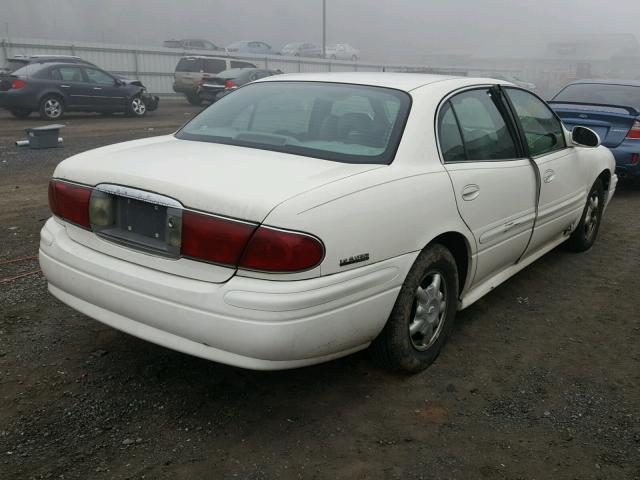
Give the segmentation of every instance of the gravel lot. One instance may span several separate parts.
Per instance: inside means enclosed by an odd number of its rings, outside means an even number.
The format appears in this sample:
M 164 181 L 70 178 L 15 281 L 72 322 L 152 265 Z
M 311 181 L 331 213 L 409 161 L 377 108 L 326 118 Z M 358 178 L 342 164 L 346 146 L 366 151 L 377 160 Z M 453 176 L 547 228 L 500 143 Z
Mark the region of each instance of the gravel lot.
M 410 377 L 392 374 L 373 367 L 364 353 L 315 367 L 286 372 L 262 373 L 239 370 L 176 353 L 115 331 L 71 310 L 48 294 L 43 277 L 36 272 L 7 282 L 2 279 L 37 270 L 38 231 L 48 215 L 46 185 L 56 163 L 75 153 L 115 142 L 171 132 L 198 110 L 184 102 L 161 101 L 159 110 L 142 119 L 77 115 L 66 119 L 65 148 L 32 152 L 12 146 L 25 127 L 43 123 L 36 119 L 18 121 L 0 112 L 0 419 L 0 478 L 105 478 L 234 478 L 571 479 L 640 479 L 640 316 L 637 297 L 640 280 L 640 187 L 622 184 L 605 216 L 598 241 L 592 251 L 577 255 L 556 249 L 462 313 L 448 345 L 428 372 Z M 20 257 L 28 257 L 20 262 L 2 263 Z

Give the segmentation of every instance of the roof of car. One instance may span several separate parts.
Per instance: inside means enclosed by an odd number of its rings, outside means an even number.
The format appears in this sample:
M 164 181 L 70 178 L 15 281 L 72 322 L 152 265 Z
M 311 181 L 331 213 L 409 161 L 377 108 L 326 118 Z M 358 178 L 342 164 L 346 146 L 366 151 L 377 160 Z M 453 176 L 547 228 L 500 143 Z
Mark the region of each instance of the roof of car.
M 583 84 L 600 84 L 613 85 L 636 86 L 640 86 L 640 80 L 611 79 L 583 79 L 576 81 L 572 82 L 568 85 Z
M 468 84 L 483 83 L 495 84 L 498 83 L 509 83 L 500 80 L 492 79 L 480 79 L 442 75 L 411 73 L 379 72 L 335 72 L 331 73 L 299 73 L 279 75 L 259 80 L 260 81 L 309 81 L 356 84 L 393 88 L 406 91 L 410 91 L 417 88 L 425 85 L 443 81 L 464 79 L 469 80 Z

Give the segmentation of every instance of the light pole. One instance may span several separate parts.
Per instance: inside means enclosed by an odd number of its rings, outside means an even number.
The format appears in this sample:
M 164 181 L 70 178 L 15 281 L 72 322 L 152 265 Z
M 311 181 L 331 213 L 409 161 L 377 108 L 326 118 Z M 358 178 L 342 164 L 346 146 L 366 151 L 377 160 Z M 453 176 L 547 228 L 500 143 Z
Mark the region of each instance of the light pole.
M 322 57 L 326 59 L 326 0 L 322 0 Z

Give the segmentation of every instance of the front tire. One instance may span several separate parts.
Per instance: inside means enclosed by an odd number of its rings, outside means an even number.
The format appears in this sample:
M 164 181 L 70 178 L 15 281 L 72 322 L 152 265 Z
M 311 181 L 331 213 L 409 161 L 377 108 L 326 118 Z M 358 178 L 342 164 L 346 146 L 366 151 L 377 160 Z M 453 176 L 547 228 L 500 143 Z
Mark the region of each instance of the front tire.
M 570 251 L 579 252 L 583 252 L 589 250 L 595 242 L 600 225 L 604 208 L 604 189 L 602 181 L 598 178 L 590 190 L 579 224 L 569 238 L 566 244 Z
M 10 113 L 16 118 L 20 119 L 24 119 L 28 117 L 32 112 L 31 110 L 20 108 L 12 108 L 14 109 L 10 109 Z
M 44 120 L 57 120 L 63 117 L 64 111 L 64 104 L 61 98 L 56 95 L 47 95 L 41 100 L 39 109 L 40 117 Z
M 147 108 L 146 110 L 146 105 L 140 96 L 135 96 L 129 100 L 127 108 L 127 115 L 133 117 L 142 117 L 146 114 Z
M 457 308 L 458 290 L 458 274 L 455 259 L 449 250 L 442 245 L 434 244 L 421 252 L 408 274 L 398 296 L 390 316 L 382 332 L 371 345 L 373 359 L 386 368 L 413 373 L 419 372 L 427 368 L 437 357 L 452 329 Z

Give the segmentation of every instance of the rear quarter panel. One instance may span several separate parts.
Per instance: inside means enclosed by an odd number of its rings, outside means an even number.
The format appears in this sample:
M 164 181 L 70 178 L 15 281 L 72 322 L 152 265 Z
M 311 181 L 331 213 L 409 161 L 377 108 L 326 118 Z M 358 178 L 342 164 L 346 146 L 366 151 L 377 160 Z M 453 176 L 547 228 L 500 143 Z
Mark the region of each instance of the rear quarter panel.
M 465 236 L 472 259 L 476 249 L 473 237 L 458 213 L 451 182 L 439 158 L 435 139 L 434 116 L 442 94 L 452 87 L 428 86 L 412 91 L 412 108 L 393 163 L 324 186 L 289 199 L 278 206 L 264 219 L 266 224 L 305 231 L 318 236 L 325 243 L 326 255 L 320 267 L 322 275 L 335 273 L 388 259 L 411 252 L 419 252 L 437 236 L 447 232 L 458 232 Z M 340 267 L 339 260 L 368 253 L 369 260 Z

